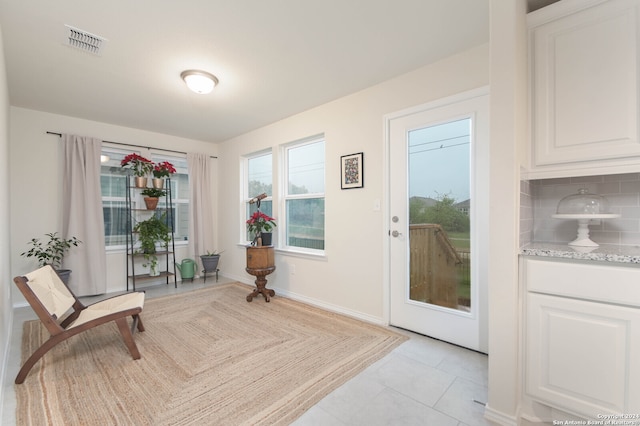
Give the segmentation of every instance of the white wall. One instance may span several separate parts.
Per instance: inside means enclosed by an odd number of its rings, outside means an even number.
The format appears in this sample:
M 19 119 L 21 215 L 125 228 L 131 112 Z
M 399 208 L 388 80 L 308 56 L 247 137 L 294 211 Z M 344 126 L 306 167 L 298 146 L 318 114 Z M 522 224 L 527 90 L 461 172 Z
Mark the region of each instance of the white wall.
M 329 308 L 373 321 L 385 322 L 383 278 L 383 242 L 387 235 L 388 227 L 384 222 L 384 151 L 383 116 L 387 114 L 454 94 L 487 85 L 489 80 L 489 57 L 488 46 L 484 45 L 351 95 L 312 109 L 223 143 L 221 147 L 220 175 L 224 177 L 224 183 L 220 188 L 220 199 L 224 205 L 220 210 L 220 248 L 225 250 L 225 274 L 250 283 L 254 279 L 245 272 L 245 248 L 239 244 L 241 231 L 244 227 L 240 213 L 241 175 L 240 162 L 243 155 L 271 148 L 277 160 L 279 147 L 283 144 L 321 133 L 325 134 L 326 200 L 325 247 L 327 258 L 321 260 L 276 253 L 276 271 L 268 277 L 270 287 L 279 292 Z M 340 190 L 340 156 L 364 151 L 364 189 Z M 380 211 L 374 211 L 374 200 L 380 200 L 383 207 Z M 274 204 L 274 215 L 277 219 L 283 215 Z M 274 169 L 274 196 L 277 190 L 277 174 Z M 295 274 L 291 274 L 291 265 L 295 265 Z M 273 167 L 279 166 L 276 159 Z
M 491 237 L 489 249 L 489 386 L 487 412 L 492 420 L 505 424 L 516 424 L 521 394 L 519 370 L 519 329 L 518 266 L 517 262 L 519 235 L 519 216 L 520 169 L 524 159 L 527 130 L 527 63 L 526 0 L 509 1 L 491 0 L 491 10 L 490 43 L 491 47 L 490 144 L 490 219 L 488 224 Z
M 0 420 L 2 416 L 3 394 L 6 370 L 6 362 L 8 358 L 12 313 L 10 296 L 12 283 L 10 269 L 10 241 L 9 200 L 10 182 L 9 163 L 9 102 L 2 34 L 0 30 L 0 385 Z
M 26 273 L 38 266 L 36 261 L 19 256 L 27 248 L 27 242 L 34 237 L 42 237 L 47 233 L 61 230 L 61 207 L 59 201 L 62 197 L 60 165 L 60 142 L 58 136 L 45 134 L 47 131 L 76 134 L 100 138 L 104 140 L 188 152 L 199 152 L 215 156 L 218 152 L 218 146 L 214 144 L 129 128 L 15 107 L 11 107 L 10 118 L 10 136 L 11 154 L 10 171 L 12 180 L 10 188 L 11 198 L 11 273 L 6 276 L 14 276 Z M 121 291 L 126 288 L 126 267 L 124 251 L 110 252 L 107 257 L 107 280 L 108 292 Z M 24 300 L 19 292 L 15 291 L 13 297 L 14 304 L 23 304 Z M 186 247 L 176 251 L 176 259 L 179 260 L 186 256 Z

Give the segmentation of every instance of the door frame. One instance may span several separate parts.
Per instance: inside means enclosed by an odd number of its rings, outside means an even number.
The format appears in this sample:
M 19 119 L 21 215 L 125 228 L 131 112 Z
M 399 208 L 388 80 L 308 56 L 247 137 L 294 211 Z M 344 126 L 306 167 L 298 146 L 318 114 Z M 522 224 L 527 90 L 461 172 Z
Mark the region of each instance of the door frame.
M 382 214 L 383 279 L 383 317 L 385 324 L 390 325 L 391 301 L 391 290 L 390 243 L 391 239 L 390 234 L 391 230 L 390 225 L 391 211 L 390 198 L 391 190 L 390 186 L 391 172 L 390 158 L 391 140 L 390 128 L 392 120 L 433 109 L 461 102 L 475 97 L 488 96 L 490 92 L 488 85 L 471 90 L 460 92 L 418 105 L 384 115 L 383 119 L 384 123 L 383 129 L 384 133 L 383 144 L 383 192 L 384 206 Z M 488 330 L 488 312 L 486 312 L 480 326 L 480 330 Z M 485 299 L 485 307 L 488 294 L 478 294 L 477 300 Z M 480 335 L 479 338 L 487 342 L 489 337 Z M 484 262 L 486 258 L 482 257 L 477 260 Z

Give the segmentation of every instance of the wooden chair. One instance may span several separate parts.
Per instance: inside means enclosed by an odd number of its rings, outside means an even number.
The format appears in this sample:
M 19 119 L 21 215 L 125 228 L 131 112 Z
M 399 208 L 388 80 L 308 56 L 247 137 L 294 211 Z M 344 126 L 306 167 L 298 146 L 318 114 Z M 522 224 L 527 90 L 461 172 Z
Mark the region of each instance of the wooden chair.
M 134 360 L 139 359 L 140 354 L 133 338 L 136 327 L 141 332 L 145 330 L 139 315 L 143 309 L 145 294 L 141 292 L 128 293 L 106 299 L 85 307 L 72 292 L 66 287 L 52 267 L 47 265 L 24 276 L 15 277 L 14 281 L 51 335 L 26 361 L 16 377 L 15 384 L 23 383 L 30 370 L 41 357 L 57 344 L 77 334 L 97 326 L 114 320 Z M 127 324 L 127 316 L 134 318 L 130 329 Z

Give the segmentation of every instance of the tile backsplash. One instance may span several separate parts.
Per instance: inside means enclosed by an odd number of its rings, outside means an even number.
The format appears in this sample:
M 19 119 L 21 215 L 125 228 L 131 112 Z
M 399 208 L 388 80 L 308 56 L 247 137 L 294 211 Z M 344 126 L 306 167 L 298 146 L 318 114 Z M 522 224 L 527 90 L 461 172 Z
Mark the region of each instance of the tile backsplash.
M 589 226 L 591 240 L 601 244 L 630 245 L 640 245 L 640 173 L 624 174 L 521 181 L 520 222 L 520 246 L 525 245 L 531 242 L 544 242 L 565 244 L 575 239 L 577 234 L 577 220 L 555 219 L 551 217 L 555 212 L 559 201 L 565 196 L 577 193 L 579 189 L 586 188 L 592 193 L 604 196 L 609 202 L 611 213 L 619 213 L 621 218 L 600 220 L 595 224 Z

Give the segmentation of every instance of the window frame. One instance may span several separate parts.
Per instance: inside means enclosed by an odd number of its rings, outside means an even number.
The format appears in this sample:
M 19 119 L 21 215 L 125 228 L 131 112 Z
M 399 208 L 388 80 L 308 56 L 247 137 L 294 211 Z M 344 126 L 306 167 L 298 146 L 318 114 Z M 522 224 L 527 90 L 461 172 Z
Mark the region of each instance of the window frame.
M 173 242 L 175 246 L 187 246 L 189 242 L 189 222 L 191 219 L 190 208 L 191 210 L 191 202 L 190 198 L 177 198 L 174 190 L 172 187 L 172 201 L 174 212 L 174 228 L 178 227 L 177 223 L 179 218 L 178 207 L 180 205 L 187 205 L 187 228 L 186 239 L 176 239 L 175 236 L 176 229 L 174 229 L 174 240 Z M 168 161 L 175 165 L 172 159 L 183 159 L 186 163 L 186 154 L 168 153 L 160 151 L 149 150 L 149 159 L 154 162 L 163 161 Z M 189 195 L 189 183 L 190 178 L 188 170 L 188 162 L 186 165 L 187 187 L 187 195 Z M 171 182 L 177 184 L 177 179 L 171 179 Z M 165 204 L 168 200 L 164 200 Z
M 275 188 L 274 181 L 274 169 L 273 165 L 274 157 L 272 148 L 247 154 L 241 158 L 241 170 L 243 186 L 243 192 L 239 203 L 240 221 L 241 225 L 239 241 L 246 246 L 252 242 L 248 238 L 246 222 L 249 218 L 249 214 L 251 210 L 250 200 L 260 194 L 249 194 L 249 185 L 250 181 L 249 172 L 249 162 L 254 159 L 267 156 L 271 157 L 270 166 L 271 164 L 271 194 L 267 194 L 267 197 L 261 200 L 261 203 L 267 202 L 271 202 L 272 210 L 272 217 L 276 217 L 277 209 L 273 194 Z M 273 233 L 273 245 L 277 247 L 277 231 Z
M 171 158 L 186 158 L 186 155 L 182 156 L 174 153 L 167 153 L 161 150 L 157 150 L 140 147 L 123 148 L 119 146 L 116 146 L 103 143 L 101 150 L 101 155 L 107 155 L 116 154 L 124 156 L 132 153 L 136 153 L 152 160 L 159 161 L 171 161 Z M 121 202 L 123 206 L 126 206 L 126 193 L 121 197 L 117 197 L 112 195 L 106 196 L 101 194 L 101 199 L 102 209 L 106 208 L 104 202 Z M 105 240 L 105 249 L 106 253 L 113 252 L 123 251 L 127 249 L 126 243 L 107 245 Z M 175 240 L 174 243 L 177 246 L 186 246 L 189 242 L 189 236 L 187 230 L 187 239 Z M 191 200 L 187 198 L 185 203 L 184 199 L 180 199 L 179 203 L 187 205 L 189 210 L 191 207 Z M 177 209 L 176 199 L 172 198 L 174 210 Z M 101 180 L 103 175 L 102 170 L 100 174 Z M 187 214 L 189 220 L 191 220 L 190 215 Z M 108 232 L 105 225 L 105 233 Z M 125 234 L 123 234 L 122 238 L 125 238 Z M 189 177 L 187 167 L 187 176 Z M 104 238 L 107 239 L 107 234 Z
M 283 242 L 279 249 L 282 251 L 322 257 L 326 257 L 326 171 L 327 167 L 326 156 L 326 140 L 324 134 L 320 134 L 281 145 L 280 151 L 281 167 L 279 170 L 280 186 L 279 211 L 283 212 L 278 224 L 278 239 Z M 303 199 L 321 199 L 324 205 L 323 210 L 323 249 L 318 249 L 289 245 L 287 235 L 288 228 L 287 213 L 287 201 L 305 200 Z M 323 191 L 300 194 L 289 194 L 289 151 L 301 147 L 313 144 L 323 142 Z

